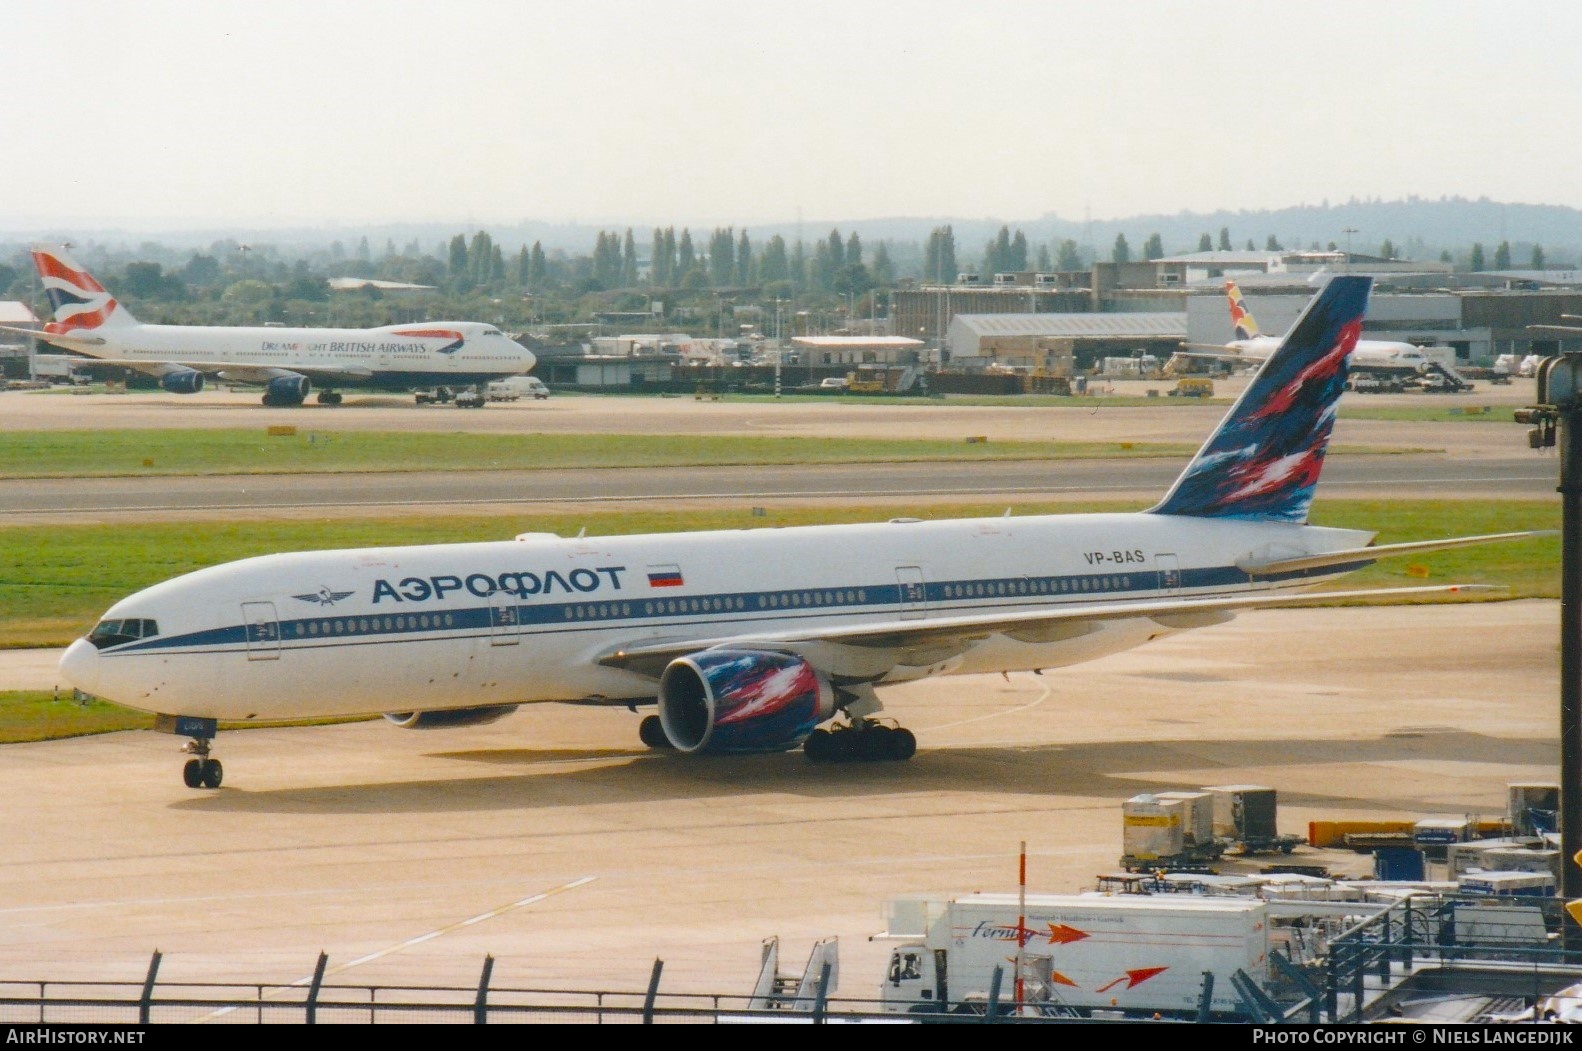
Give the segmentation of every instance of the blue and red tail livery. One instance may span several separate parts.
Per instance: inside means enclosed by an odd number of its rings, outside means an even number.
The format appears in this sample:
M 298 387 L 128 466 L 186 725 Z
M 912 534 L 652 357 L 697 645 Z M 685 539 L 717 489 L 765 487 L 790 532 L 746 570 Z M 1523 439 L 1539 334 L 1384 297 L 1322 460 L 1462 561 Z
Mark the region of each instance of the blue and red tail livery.
M 1371 277 L 1341 275 L 1330 280 L 1265 364 L 1154 513 L 1297 523 L 1305 523 L 1333 426 L 1337 404 L 1347 379 L 1348 357 L 1358 340 L 1371 289 Z

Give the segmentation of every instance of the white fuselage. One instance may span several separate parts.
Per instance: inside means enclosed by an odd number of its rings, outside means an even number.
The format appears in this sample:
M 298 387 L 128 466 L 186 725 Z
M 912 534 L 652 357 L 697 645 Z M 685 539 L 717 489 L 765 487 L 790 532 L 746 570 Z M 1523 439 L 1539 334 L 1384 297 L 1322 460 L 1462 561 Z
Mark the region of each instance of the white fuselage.
M 989 633 L 947 653 L 875 639 L 797 642 L 796 635 L 879 623 L 903 628 L 942 618 L 1077 606 L 1107 607 L 1164 598 L 1232 595 L 1309 585 L 1344 571 L 1332 568 L 1253 581 L 1236 562 L 1348 550 L 1368 541 L 1371 534 L 1306 526 L 1138 513 L 954 520 L 569 539 L 531 533 L 512 541 L 276 554 L 199 570 L 138 592 L 110 608 L 100 626 L 126 620 L 137 639 L 99 648 L 79 639 L 61 661 L 64 675 L 83 691 L 143 710 L 227 720 L 295 718 L 550 701 L 641 701 L 656 696 L 656 675 L 599 663 L 615 650 L 672 640 L 700 643 L 729 637 L 733 649 L 750 649 L 755 633 L 780 640 L 765 648 L 797 650 L 838 681 L 880 684 L 943 674 L 1055 667 L 1102 656 L 1194 624 L 1181 616 L 1084 621 L 1080 631 Z
M 426 322 L 361 329 L 158 325 L 135 323 L 105 326 L 85 334 L 103 342 L 84 343 L 76 332 L 46 337 L 92 357 L 132 361 L 192 363 L 205 372 L 212 366 L 234 365 L 243 378 L 271 370 L 337 377 L 329 386 L 386 384 L 397 387 L 447 382 L 478 383 L 491 378 L 525 374 L 537 364 L 533 354 L 492 325 L 475 322 Z
M 1359 340 L 1350 356 L 1350 366 L 1354 369 L 1385 369 L 1402 372 L 1424 372 L 1430 367 L 1428 358 L 1420 347 L 1406 342 L 1370 340 Z M 1228 346 L 1249 360 L 1263 362 L 1281 345 L 1283 337 L 1257 336 L 1252 338 L 1232 341 Z

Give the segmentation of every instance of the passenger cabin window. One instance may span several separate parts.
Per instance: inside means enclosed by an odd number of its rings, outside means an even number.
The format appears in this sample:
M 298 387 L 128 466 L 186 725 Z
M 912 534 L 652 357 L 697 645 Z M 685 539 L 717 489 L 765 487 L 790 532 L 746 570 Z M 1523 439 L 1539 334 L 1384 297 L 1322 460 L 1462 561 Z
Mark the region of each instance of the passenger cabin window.
M 102 649 L 159 635 L 156 621 L 145 618 L 128 618 L 126 619 L 108 619 L 100 622 L 93 628 L 88 637 L 88 641 L 98 649 Z

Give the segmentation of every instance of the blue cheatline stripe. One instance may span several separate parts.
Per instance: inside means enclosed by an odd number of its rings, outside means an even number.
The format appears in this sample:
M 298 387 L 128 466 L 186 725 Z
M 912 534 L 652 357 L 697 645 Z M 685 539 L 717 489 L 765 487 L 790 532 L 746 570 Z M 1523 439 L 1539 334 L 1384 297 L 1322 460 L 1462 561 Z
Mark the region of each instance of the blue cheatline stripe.
M 537 627 L 577 630 L 620 622 L 651 626 L 667 625 L 690 626 L 698 622 L 674 618 L 731 615 L 734 623 L 896 612 L 902 603 L 902 588 L 894 583 L 687 596 L 621 597 L 550 603 L 525 603 L 429 611 L 398 611 L 285 618 L 277 621 L 279 638 L 258 636 L 256 627 L 238 624 L 176 636 L 147 638 L 103 651 L 106 655 L 135 654 L 185 649 L 233 649 L 252 644 L 295 646 L 349 640 L 390 641 L 484 634 Z M 930 612 L 970 613 L 1048 600 L 1100 600 L 1119 597 L 1163 597 L 1174 592 L 1245 586 L 1250 582 L 1246 573 L 1233 566 L 1179 569 L 1177 585 L 1166 589 L 1155 568 L 1060 576 L 1021 576 L 926 583 L 923 603 Z M 1257 578 L 1259 584 L 1323 578 L 1373 565 L 1372 559 L 1341 565 L 1294 571 Z

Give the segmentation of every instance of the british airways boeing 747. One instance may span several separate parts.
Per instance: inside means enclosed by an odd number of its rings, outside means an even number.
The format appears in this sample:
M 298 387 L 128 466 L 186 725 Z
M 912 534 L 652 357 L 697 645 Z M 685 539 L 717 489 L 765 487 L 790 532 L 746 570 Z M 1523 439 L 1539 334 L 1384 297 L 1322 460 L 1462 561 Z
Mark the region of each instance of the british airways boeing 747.
M 1369 278 L 1342 276 L 1327 284 L 1159 504 L 1145 511 L 601 537 L 530 534 L 499 542 L 296 552 L 241 560 L 176 577 L 124 598 L 61 657 L 63 677 L 84 692 L 157 714 L 158 727 L 188 738 L 187 785 L 217 788 L 223 772 L 210 747 L 219 723 L 384 713 L 397 726 L 419 728 L 493 721 L 530 702 L 569 702 L 657 708 L 637 728 L 647 746 L 680 754 L 804 751 L 810 759 L 906 759 L 917 747 L 912 733 L 877 719 L 883 686 L 932 676 L 1057 668 L 1100 657 L 1176 632 L 1224 622 L 1240 610 L 1313 601 L 1309 589 L 1387 556 L 1535 534 L 1500 534 L 1372 547 L 1372 532 L 1313 526 L 1306 521 L 1370 291 Z M 1430 587 L 1330 593 L 1324 598 L 1444 590 Z
M 340 387 L 403 391 L 427 387 L 482 387 L 490 380 L 528 373 L 536 364 L 535 355 L 492 325 L 476 322 L 428 322 L 364 329 L 161 325 L 141 323 L 94 278 L 58 247 L 34 247 L 32 257 L 55 318 L 40 331 L 13 329 L 104 364 L 127 368 L 155 377 L 163 389 L 178 394 L 196 393 L 204 388 L 206 376 L 262 386 L 265 406 L 300 406 L 316 384 L 320 403 L 340 403 Z

